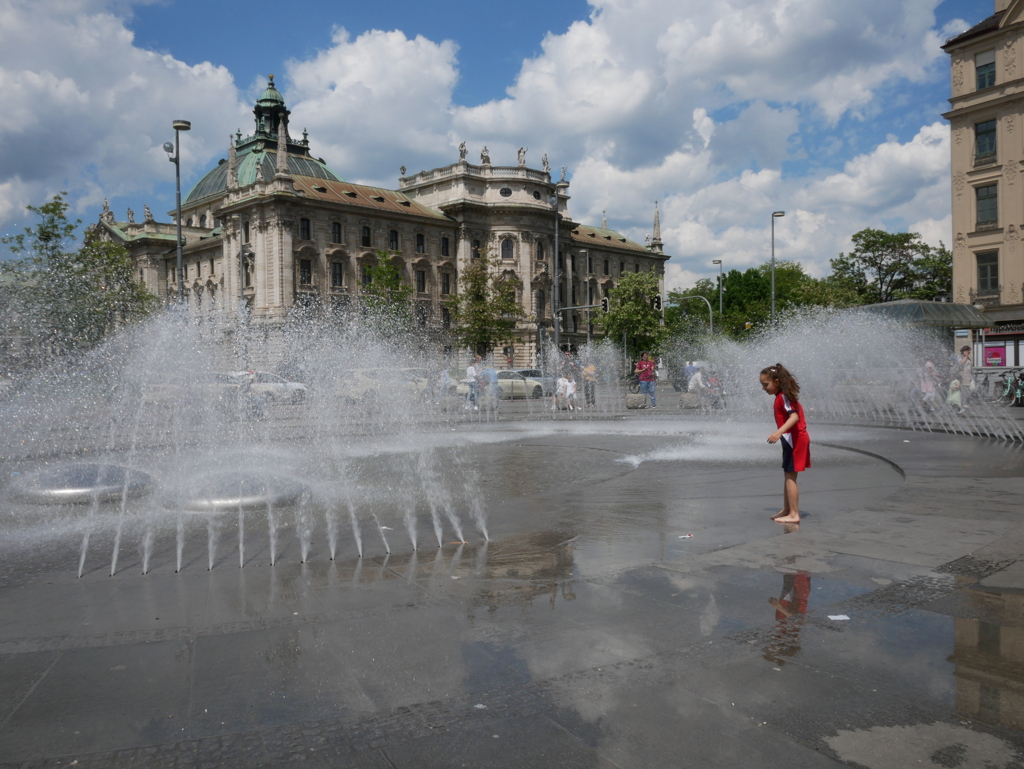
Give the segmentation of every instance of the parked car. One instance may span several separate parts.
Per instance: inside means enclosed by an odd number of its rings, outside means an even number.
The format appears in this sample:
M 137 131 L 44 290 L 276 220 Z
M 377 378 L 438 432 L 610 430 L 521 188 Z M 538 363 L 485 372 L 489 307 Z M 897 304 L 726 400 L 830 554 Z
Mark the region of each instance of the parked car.
M 335 393 L 348 402 L 369 401 L 388 395 L 393 395 L 409 399 L 424 399 L 430 396 L 430 371 L 424 368 L 407 367 L 406 368 L 350 369 L 339 375 L 334 388 Z
M 553 394 L 555 389 L 555 377 L 544 373 L 541 369 L 535 368 L 524 368 L 520 369 L 509 369 L 510 372 L 519 374 L 525 378 L 535 380 L 540 383 L 542 390 L 542 395 L 549 396 Z
M 256 397 L 262 397 L 274 402 L 291 403 L 300 403 L 305 400 L 307 393 L 307 386 L 300 382 L 289 381 L 282 377 L 272 373 L 257 371 L 235 371 L 226 375 L 226 382 L 240 386 L 248 382 L 249 393 Z
M 497 384 L 500 391 L 500 397 L 504 399 L 525 398 L 541 398 L 546 394 L 541 380 L 525 376 L 514 370 L 503 370 L 497 372 Z M 469 380 L 464 379 L 459 382 L 455 389 L 456 394 L 465 397 L 469 391 Z

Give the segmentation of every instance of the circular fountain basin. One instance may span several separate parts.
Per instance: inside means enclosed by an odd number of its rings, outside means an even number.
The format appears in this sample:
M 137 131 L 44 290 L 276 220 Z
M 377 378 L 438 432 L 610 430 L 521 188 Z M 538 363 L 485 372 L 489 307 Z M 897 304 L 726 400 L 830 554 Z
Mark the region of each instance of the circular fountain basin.
M 168 498 L 165 503 L 167 507 L 195 513 L 216 513 L 243 510 L 262 510 L 268 507 L 286 507 L 296 505 L 309 488 L 297 479 L 271 473 L 259 474 L 237 471 L 209 474 L 200 478 L 187 489 Z
M 155 485 L 154 478 L 145 472 L 115 464 L 82 462 L 56 465 L 15 479 L 9 487 L 9 492 L 15 499 L 33 504 L 48 505 L 76 505 L 119 501 L 125 498 L 132 499 L 148 494 Z

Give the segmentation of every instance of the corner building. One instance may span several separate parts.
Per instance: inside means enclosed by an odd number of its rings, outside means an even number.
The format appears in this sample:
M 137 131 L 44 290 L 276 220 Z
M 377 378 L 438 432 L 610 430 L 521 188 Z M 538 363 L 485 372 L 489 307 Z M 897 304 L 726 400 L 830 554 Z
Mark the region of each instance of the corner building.
M 1020 242 L 1024 221 L 1024 12 L 1024 0 L 995 0 L 995 13 L 963 33 L 947 41 L 943 47 L 951 59 L 951 110 L 943 115 L 951 125 L 952 226 L 953 234 L 953 302 L 981 306 L 993 323 L 986 334 L 985 350 L 977 349 L 976 366 L 1024 366 L 1024 245 Z
M 470 164 L 463 144 L 458 163 L 401 177 L 397 191 L 348 183 L 312 154 L 307 134 L 299 141 L 289 134 L 289 111 L 271 79 L 254 107 L 255 131 L 251 136 L 233 136 L 227 155 L 195 185 L 182 202 L 185 292 L 193 311 L 216 308 L 235 310 L 241 295 L 254 321 L 272 327 L 285 321 L 295 306 L 358 307 L 369 269 L 381 251 L 400 266 L 404 281 L 413 287 L 414 323 L 444 343 L 453 320 L 448 303 L 458 294 L 460 271 L 487 248 L 495 272 L 519 278 L 522 314 L 511 349 L 515 366 L 533 366 L 552 336 L 556 213 L 549 199 L 558 196 L 560 307 L 599 303 L 624 272 L 656 271 L 663 294 L 664 254 L 656 205 L 653 236 L 645 247 L 604 226 L 594 227 L 573 221 L 568 212 L 568 181 L 553 181 L 545 156 L 542 170 L 527 167 L 523 150 L 516 166 L 493 166 L 485 147 L 479 165 Z M 128 245 L 137 263 L 140 280 L 154 293 L 172 303 L 177 293 L 174 223 L 159 223 L 147 214 L 143 223 L 118 221 L 106 207 L 92 233 Z M 561 347 L 569 350 L 587 341 L 587 311 L 562 312 Z

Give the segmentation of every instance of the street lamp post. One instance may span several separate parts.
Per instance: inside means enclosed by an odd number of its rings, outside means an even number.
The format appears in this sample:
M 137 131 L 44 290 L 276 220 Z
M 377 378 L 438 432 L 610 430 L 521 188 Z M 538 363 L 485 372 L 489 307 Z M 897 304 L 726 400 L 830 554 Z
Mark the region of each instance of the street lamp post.
M 558 209 L 559 204 L 558 195 L 569 186 L 564 180 L 565 169 L 562 168 L 562 180 L 556 184 L 554 193 L 550 196 L 549 201 L 553 209 L 555 217 L 554 230 L 554 253 L 552 257 L 553 261 L 554 288 L 552 296 L 553 326 L 553 340 L 557 356 L 561 354 L 560 341 L 560 331 L 559 302 L 561 285 L 560 281 L 559 264 L 560 253 L 559 248 L 559 225 L 562 217 Z
M 771 324 L 774 326 L 776 318 L 776 297 L 775 274 L 775 255 L 774 232 L 776 218 L 783 217 L 786 213 L 783 211 L 776 211 L 772 213 L 771 224 Z
M 713 260 L 713 264 L 717 264 L 720 268 L 719 285 L 719 311 L 721 316 L 723 309 L 723 273 L 722 260 Z
M 709 312 L 709 335 L 713 335 L 713 309 L 710 302 L 703 295 L 691 295 L 687 296 L 678 297 L 679 301 L 691 299 L 701 299 L 707 304 Z
M 175 141 L 173 146 L 168 142 L 163 145 L 163 149 L 168 153 L 170 162 L 175 163 L 176 189 L 176 243 L 177 299 L 179 304 L 183 302 L 184 296 L 184 284 L 181 221 L 182 216 L 181 207 L 180 161 L 180 132 L 190 130 L 191 125 L 190 121 L 177 119 L 171 122 L 175 132 Z

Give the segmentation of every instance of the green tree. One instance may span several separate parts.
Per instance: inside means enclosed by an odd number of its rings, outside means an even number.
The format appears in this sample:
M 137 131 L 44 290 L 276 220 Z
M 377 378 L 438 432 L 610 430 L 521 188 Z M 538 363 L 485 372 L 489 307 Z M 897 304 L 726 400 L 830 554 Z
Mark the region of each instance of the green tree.
M 376 263 L 369 267 L 370 283 L 362 287 L 361 301 L 368 314 L 380 327 L 385 333 L 406 331 L 411 324 L 411 298 L 413 291 L 412 285 L 403 283 L 399 261 L 391 259 L 386 251 L 378 250 L 376 254 Z
M 667 332 L 662 323 L 662 313 L 652 307 L 652 300 L 660 294 L 658 275 L 653 272 L 623 274 L 618 284 L 609 291 L 610 308 L 607 313 L 598 311 L 594 319 L 595 325 L 601 327 L 610 338 L 618 343 L 625 334 L 628 349 L 635 353 L 641 351 L 659 351 Z
M 953 290 L 952 273 L 952 254 L 941 242 L 937 248 L 929 248 L 926 253 L 914 261 L 912 270 L 913 280 L 913 288 L 906 293 L 909 298 L 928 300 L 934 300 L 937 296 L 951 295 Z
M 918 233 L 889 233 L 883 230 L 867 228 L 856 233 L 851 237 L 855 248 L 848 254 L 842 254 L 830 262 L 838 283 L 854 290 L 869 303 L 888 302 L 906 295 L 915 288 L 915 261 L 929 254 L 931 249 L 922 241 Z
M 478 258 L 471 260 L 469 264 L 460 274 L 457 297 L 450 303 L 454 325 L 454 337 L 462 344 L 473 350 L 478 354 L 485 355 L 498 346 L 512 341 L 517 322 L 521 317 L 521 307 L 517 297 L 522 284 L 519 280 L 501 275 L 492 274 L 490 257 L 487 249 L 482 249 Z
M 158 300 L 136 280 L 134 262 L 125 246 L 91 238 L 77 251 L 71 248 L 79 221 L 70 221 L 67 216 L 69 207 L 64 198 L 65 193 L 60 193 L 43 205 L 26 207 L 40 219 L 34 228 L 25 228 L 22 233 L 0 239 L 17 258 L 0 264 L 11 327 L 25 338 L 56 352 L 84 349 L 95 345 L 117 327 L 143 318 L 155 309 Z

